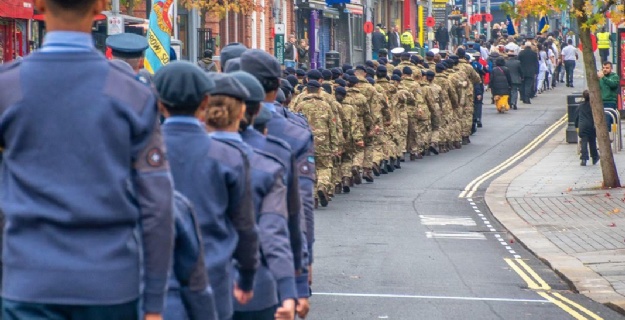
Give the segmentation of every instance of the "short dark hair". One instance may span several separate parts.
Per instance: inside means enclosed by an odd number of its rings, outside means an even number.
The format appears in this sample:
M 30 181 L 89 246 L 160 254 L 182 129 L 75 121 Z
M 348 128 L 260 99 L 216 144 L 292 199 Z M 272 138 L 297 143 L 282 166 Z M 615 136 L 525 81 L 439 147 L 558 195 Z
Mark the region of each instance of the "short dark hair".
M 588 90 L 584 90 L 583 95 L 584 101 L 586 101 L 586 102 L 590 100 L 589 90 L 588 92 Z
M 610 65 L 612 68 L 613 64 L 613 63 L 609 61 L 606 61 L 601 65 L 605 66 L 606 65 Z
M 573 40 L 572 39 L 568 39 L 567 41 L 567 45 L 568 44 L 572 45 L 573 44 Z
M 280 79 L 278 78 L 257 78 L 263 87 L 266 93 L 274 91 L 280 88 Z
M 93 5 L 97 0 L 51 0 L 47 2 L 51 5 L 52 11 L 60 10 L 71 11 L 78 13 L 86 13 Z
M 209 49 L 208 49 L 203 52 L 203 57 L 206 58 L 211 58 L 212 60 L 213 55 L 213 51 Z
M 173 106 L 162 102 L 164 108 L 168 111 L 170 115 L 175 116 L 177 115 L 182 116 L 194 116 L 197 111 L 199 107 L 199 105 L 185 105 Z

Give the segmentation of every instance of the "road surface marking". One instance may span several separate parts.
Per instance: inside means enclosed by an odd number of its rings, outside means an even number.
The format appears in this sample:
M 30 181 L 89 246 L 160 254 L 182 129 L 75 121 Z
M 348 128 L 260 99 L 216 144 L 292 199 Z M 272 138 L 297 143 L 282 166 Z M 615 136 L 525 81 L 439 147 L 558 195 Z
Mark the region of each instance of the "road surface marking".
M 520 260 L 518 259 L 514 259 L 504 258 L 505 262 L 527 283 L 528 287 L 529 288 L 535 290 L 546 290 L 540 286 L 527 274 L 522 270 L 520 266 L 518 266 L 515 262 Z
M 581 320 L 586 320 L 587 318 L 583 316 L 560 301 L 546 293 L 547 292 L 537 292 L 539 295 L 548 300 L 572 316 L 576 319 Z
M 591 311 L 582 306 L 577 303 L 576 303 L 556 292 L 552 292 L 551 294 L 562 301 L 576 308 L 592 318 L 593 319 L 598 320 L 602 320 L 602 318 Z
M 460 193 L 459 198 L 471 198 L 478 189 L 482 183 L 499 173 L 505 170 L 523 157 L 531 152 L 543 141 L 549 137 L 551 133 L 558 129 L 561 125 L 565 123 L 567 115 L 565 115 L 554 123 L 522 149 L 511 157 L 504 161 L 499 165 L 495 167 L 476 178 L 467 185 L 464 190 Z
M 421 223 L 423 225 L 447 226 L 448 225 L 472 226 L 476 226 L 475 221 L 471 217 L 465 216 L 457 216 L 435 215 L 420 215 Z
M 471 232 L 426 232 L 426 237 L 432 239 L 434 238 L 439 239 L 452 239 L 473 240 L 486 240 L 485 235 L 481 233 Z
M 385 294 L 368 294 L 346 293 L 335 293 L 317 292 L 313 292 L 313 295 L 320 296 L 330 296 L 353 297 L 361 297 L 384 298 L 397 298 L 420 299 L 447 300 L 481 301 L 504 302 L 511 302 L 534 303 L 553 303 L 549 300 L 533 299 L 524 299 L 502 298 L 474 297 L 445 296 L 436 296 L 414 295 L 407 295 Z

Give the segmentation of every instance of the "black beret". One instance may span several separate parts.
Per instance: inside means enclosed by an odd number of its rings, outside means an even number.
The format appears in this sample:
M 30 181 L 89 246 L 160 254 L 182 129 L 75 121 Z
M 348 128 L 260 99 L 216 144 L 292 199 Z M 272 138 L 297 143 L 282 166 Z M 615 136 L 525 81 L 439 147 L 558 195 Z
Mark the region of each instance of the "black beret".
M 380 65 L 379 67 L 378 65 L 377 72 L 385 72 L 386 74 L 387 70 L 386 66 L 382 65 Z
M 462 48 L 458 48 L 456 52 L 456 54 L 460 57 L 462 57 L 466 55 L 466 53 L 464 49 Z
M 443 71 L 447 69 L 445 65 L 442 63 L 437 63 L 435 67 L 437 72 L 439 72 Z
M 394 74 L 392 75 L 396 75 L 400 76 L 402 75 L 402 71 L 398 69 L 394 69 L 392 73 Z
M 339 94 L 346 95 L 347 93 L 346 89 L 343 87 L 339 87 L 335 88 L 335 94 Z
M 376 71 L 372 68 L 367 67 L 366 70 L 365 70 L 368 75 L 374 76 L 376 73 Z
M 410 67 L 406 66 L 402 69 L 402 73 L 405 75 L 411 75 L 413 74 L 413 70 Z
M 293 92 L 293 87 L 290 82 L 286 79 L 280 79 L 280 87 L 289 91 L 289 92 Z
M 414 55 L 410 57 L 410 59 L 411 63 L 416 64 L 419 62 L 419 58 L 416 56 Z
M 405 52 L 401 54 L 401 58 L 404 59 L 408 59 L 412 56 L 411 55 L 409 52 Z
M 208 78 L 205 72 L 195 65 L 189 62 L 181 61 L 175 61 L 163 66 L 154 76 L 153 82 L 161 101 L 171 107 L 189 107 L 198 106 L 200 102 L 204 99 L 205 95 L 209 93 L 214 89 L 215 85 L 214 81 Z
M 342 87 L 345 87 L 347 84 L 345 80 L 343 79 L 339 79 L 341 78 L 335 80 L 336 84 L 337 84 Z
M 285 70 L 288 76 L 289 75 L 295 74 L 296 71 L 295 68 L 291 67 L 287 67 Z
M 106 40 L 106 46 L 111 48 L 113 56 L 121 58 L 138 58 L 142 56 L 148 47 L 148 43 L 146 37 L 137 34 L 129 33 L 123 33 L 109 36 Z
M 259 81 L 255 77 L 248 73 L 243 71 L 237 71 L 229 74 L 240 82 L 249 92 L 249 98 L 245 101 L 256 102 L 260 102 L 264 101 L 265 97 L 265 92 L 263 87 Z
M 286 101 L 286 97 L 284 92 L 283 92 L 282 89 L 278 90 L 277 89 L 277 93 L 276 100 L 277 102 L 282 103 Z
M 333 75 L 333 73 L 329 70 L 325 69 L 321 72 L 324 80 L 331 80 Z
M 376 84 L 375 83 L 375 80 L 373 78 L 369 77 L 367 77 L 366 80 L 372 85 Z
M 292 75 L 288 75 L 286 79 L 291 85 L 294 89 L 298 84 L 298 78 Z
M 264 125 L 271 120 L 273 116 L 270 110 L 262 106 L 258 114 L 254 120 L 254 124 L 257 125 Z
M 430 51 L 429 51 L 426 53 L 426 57 L 433 57 L 435 56 L 434 52 Z
M 458 60 L 459 58 L 459 56 L 457 55 L 449 55 L 449 59 L 454 60 Z
M 433 77 L 435 76 L 435 72 L 431 70 L 427 70 L 429 71 L 426 71 L 426 76 L 429 77 Z
M 215 82 L 215 88 L 210 91 L 211 95 L 222 95 L 231 97 L 240 100 L 245 101 L 250 98 L 250 93 L 248 89 L 235 78 L 230 74 L 216 74 L 215 72 L 215 76 L 211 75 Z
M 367 72 L 366 71 L 366 67 L 363 65 L 358 65 L 357 67 L 356 65 L 356 70 L 359 70 Z
M 429 64 L 427 62 L 423 62 L 423 64 L 422 64 L 424 68 L 429 69 Z
M 342 71 L 345 72 L 348 70 L 352 69 L 352 66 L 349 64 L 343 64 L 342 67 Z
M 309 70 L 308 66 L 304 64 L 304 66 L 303 64 L 300 68 L 306 72 Z
M 318 81 L 314 80 L 311 80 L 307 82 L 307 85 L 308 87 L 319 88 L 321 87 L 321 85 Z
M 295 74 L 298 76 L 302 77 L 306 76 L 306 72 L 302 69 L 298 69 Z
M 254 75 L 255 77 L 263 79 L 268 78 L 280 78 L 281 74 L 281 66 L 277 59 L 265 51 L 258 49 L 249 49 L 241 55 L 241 69 Z
M 350 69 L 346 71 L 346 75 L 347 74 L 351 76 L 355 75 L 354 69 Z
M 375 66 L 374 62 L 372 60 L 368 60 L 365 62 L 365 66 L 367 67 L 374 68 Z
M 379 64 L 384 65 L 388 63 L 388 59 L 383 57 L 381 57 L 377 60 Z
M 401 77 L 395 74 L 393 74 L 391 78 L 391 80 L 396 81 L 401 81 Z
M 378 54 L 382 55 L 386 55 L 388 54 L 388 50 L 384 48 L 383 48 L 379 50 L 378 49 Z
M 359 79 L 355 76 L 349 76 L 347 80 L 350 84 L 355 84 L 359 83 Z
M 320 71 L 316 70 L 312 70 L 307 73 L 307 75 L 308 79 L 317 80 L 322 79 L 322 75 Z
M 239 58 L 234 58 L 229 60 L 228 60 L 224 67 L 224 72 L 229 73 L 236 71 L 241 70 L 241 59 Z
M 220 55 L 220 62 L 223 68 L 225 68 L 226 63 L 231 59 L 239 57 L 248 49 L 243 44 L 235 42 L 236 43 L 231 43 L 222 48 Z
M 343 74 L 343 70 L 339 68 L 334 68 L 332 69 L 331 70 L 332 74 L 335 75 L 339 75 L 339 76 Z

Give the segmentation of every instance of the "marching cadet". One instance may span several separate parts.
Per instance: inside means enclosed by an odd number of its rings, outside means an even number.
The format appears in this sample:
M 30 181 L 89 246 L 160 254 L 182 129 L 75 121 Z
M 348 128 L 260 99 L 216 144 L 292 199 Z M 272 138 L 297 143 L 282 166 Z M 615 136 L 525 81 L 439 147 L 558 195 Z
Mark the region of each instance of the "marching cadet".
M 451 85 L 450 89 L 454 91 L 457 103 L 455 104 L 452 103 L 454 124 L 454 128 L 452 140 L 455 148 L 459 150 L 462 146 L 462 131 L 460 120 L 462 111 L 461 106 L 464 106 L 466 102 L 466 96 L 464 93 L 465 87 L 463 84 L 464 79 L 457 73 L 453 69 L 453 64 L 452 60 L 448 59 L 443 61 L 443 63 L 445 66 L 445 74 L 449 77 L 447 78 Z
M 429 90 L 429 95 L 432 100 L 434 109 L 431 112 L 431 126 L 432 130 L 431 139 L 430 151 L 437 155 L 441 150 L 441 146 L 440 146 L 443 136 L 442 129 L 444 125 L 443 112 L 443 105 L 444 101 L 442 95 L 443 95 L 441 87 L 433 82 L 435 76 L 435 72 L 430 70 L 425 71 L 424 84 Z
M 343 189 L 344 193 L 348 193 L 355 183 L 354 175 L 358 173 L 358 169 L 355 169 L 356 173 L 353 172 L 356 165 L 354 164 L 355 155 L 357 148 L 364 146 L 363 137 L 363 123 L 359 120 L 358 113 L 355 106 L 347 103 L 346 99 L 347 91 L 344 87 L 337 87 L 335 90 L 335 95 L 343 110 L 344 117 L 342 118 L 343 122 L 343 132 L 345 143 L 342 156 L 341 154 L 341 167 Z
M 388 77 L 388 71 L 385 66 L 380 65 L 377 69 L 376 75 L 377 81 L 374 87 L 381 93 L 385 95 L 388 99 L 386 111 L 384 114 L 385 136 L 385 154 L 390 158 L 387 160 L 385 159 L 383 164 L 387 172 L 393 172 L 400 157 L 401 151 L 398 142 L 399 121 L 397 111 L 398 107 L 398 103 L 396 95 L 397 91 L 397 87 L 389 82 Z
M 385 156 L 383 152 L 383 141 L 382 137 L 383 133 L 383 114 L 382 116 L 383 100 L 385 103 L 385 97 L 378 93 L 376 89 L 366 80 L 366 68 L 360 64 L 356 69 L 355 74 L 359 82 L 355 87 L 365 96 L 371 110 L 371 114 L 373 121 L 373 132 L 371 132 L 370 140 L 365 140 L 365 157 L 364 162 L 366 166 L 371 166 L 374 175 L 379 176 L 381 172 L 379 163 L 384 160 Z
M 400 153 L 395 165 L 399 170 L 401 167 L 400 161 L 404 161 L 404 156 L 407 151 L 408 119 L 408 110 L 415 110 L 416 102 L 414 95 L 401 83 L 401 76 L 394 74 L 391 79 L 391 82 L 395 84 L 398 88 L 397 92 L 398 114 L 399 121 L 398 126 L 398 141 L 397 141 Z
M 455 126 L 454 113 L 452 105 L 457 103 L 457 98 L 456 91 L 451 89 L 451 85 L 447 78 L 444 64 L 440 63 L 435 65 L 436 71 L 436 75 L 432 82 L 442 87 L 442 95 L 441 95 L 443 102 L 441 110 L 442 110 L 444 124 L 443 127 L 443 133 L 444 137 L 440 138 L 443 143 L 443 154 L 454 149 L 453 139 L 455 134 Z
M 363 144 L 356 143 L 356 150 L 354 153 L 353 160 L 352 175 L 355 184 L 361 184 L 361 172 L 362 174 L 362 179 L 364 179 L 368 182 L 374 182 L 371 165 L 373 161 L 365 161 L 366 157 L 366 147 L 372 143 L 373 136 L 376 132 L 372 112 L 367 99 L 356 86 L 361 81 L 355 76 L 348 76 L 348 81 L 347 94 L 345 98 L 344 103 L 354 106 L 358 116 L 357 122 L 362 123 L 361 130 L 362 128 Z
M 91 32 L 94 15 L 104 10 L 107 2 L 94 0 L 72 1 L 49 0 L 36 2 L 34 7 L 45 15 L 47 30 L 42 48 L 17 62 L 0 66 L 2 128 L 0 148 L 6 153 L 2 163 L 2 201 L 0 205 L 4 220 L 2 306 L 4 319 L 139 319 L 139 309 L 143 311 L 145 319 L 160 319 L 163 310 L 173 245 L 173 187 L 158 118 L 155 96 L 127 70 L 107 61 L 94 46 Z
M 248 49 L 243 44 L 236 42 L 232 42 L 234 43 L 230 43 L 221 49 L 220 56 L 220 61 L 222 72 L 224 72 L 228 61 L 232 59 L 239 58 L 243 52 L 244 52 Z
M 245 152 L 233 143 L 218 141 L 209 137 L 198 118 L 206 118 L 207 125 L 213 130 L 220 129 L 237 129 L 243 106 L 233 104 L 225 105 L 206 95 L 214 89 L 214 85 L 201 69 L 187 62 L 173 62 L 160 69 L 154 80 L 160 98 L 159 105 L 166 118 L 163 130 L 174 181 L 177 190 L 190 200 L 196 211 L 204 246 L 207 272 L 211 280 L 219 319 L 230 319 L 233 313 L 231 296 L 244 304 L 252 298 L 253 281 L 258 261 L 258 235 L 255 228 L 253 201 L 250 184 L 249 162 Z M 239 268 L 239 278 L 233 289 L 234 278 L 231 271 L 231 261 L 233 257 L 237 260 Z M 198 176 L 210 176 L 210 179 L 197 179 Z M 189 166 L 192 161 L 198 165 Z M 183 83 L 180 79 L 187 79 Z
M 148 47 L 148 43 L 146 38 L 137 34 L 127 33 L 120 33 L 122 34 L 112 35 L 106 38 L 106 46 L 110 48 L 113 60 L 119 60 L 128 64 L 134 74 L 137 74 L 137 79 L 146 84 L 150 84 L 151 75 L 144 68 L 144 55 L 145 51 Z
M 468 76 L 459 65 L 459 57 L 456 55 L 450 55 L 448 60 L 452 68 L 450 69 L 453 73 L 452 80 L 461 85 L 458 92 L 460 104 L 455 111 L 457 116 L 460 129 L 461 140 L 460 141 L 462 145 L 466 145 L 469 143 L 468 136 L 470 133 L 470 123 L 466 123 L 466 113 L 469 112 L 472 118 L 473 110 L 468 110 L 467 106 L 473 102 L 473 90 L 472 85 L 470 88 L 470 82 Z
M 403 72 L 403 68 L 407 66 L 411 68 L 414 75 L 418 70 L 418 68 L 411 61 L 412 54 L 408 52 L 405 52 L 401 54 L 401 61 L 397 67 L 397 68 Z
M 268 134 L 287 142 L 291 148 L 295 161 L 294 171 L 297 175 L 299 184 L 299 194 L 303 212 L 300 216 L 305 220 L 304 227 L 305 241 L 308 253 L 307 266 L 309 281 L 305 283 L 303 288 L 298 287 L 299 298 L 309 298 L 308 283 L 312 283 L 312 265 L 314 261 L 314 199 L 313 192 L 315 177 L 315 168 L 314 147 L 311 132 L 299 125 L 286 118 L 281 114 L 277 112 L 277 107 L 274 102 L 280 86 L 281 67 L 277 59 L 265 51 L 256 49 L 250 49 L 241 55 L 241 70 L 252 74 L 261 84 L 265 92 L 265 99 L 262 103 L 262 107 L 270 111 L 272 116 L 266 124 Z
M 431 118 L 432 112 L 436 109 L 431 92 L 428 87 L 423 84 L 423 77 L 422 72 L 420 69 L 417 74 L 413 75 L 422 97 L 424 103 L 419 106 L 419 114 L 423 115 L 418 118 L 417 127 L 419 142 L 419 148 L 421 157 L 432 152 L 430 151 L 431 143 Z
M 424 137 L 420 137 L 419 128 L 419 121 L 424 121 L 425 117 L 424 113 L 425 105 L 425 101 L 419 85 L 415 80 L 416 79 L 412 72 L 412 70 L 409 66 L 405 66 L 403 69 L 402 83 L 415 98 L 415 105 L 406 105 L 406 110 L 408 119 L 407 140 L 407 144 L 406 148 L 410 156 L 411 161 L 424 158 L 420 151 L 420 145 Z
M 482 83 L 481 77 L 478 73 L 469 62 L 470 58 L 467 55 L 464 49 L 460 48 L 457 51 L 459 58 L 459 67 L 463 69 L 464 73 L 467 74 L 470 92 L 467 95 L 468 100 L 468 104 L 465 110 L 464 125 L 464 131 L 466 142 L 470 144 L 470 136 L 472 132 L 475 105 L 474 104 L 475 96 L 474 91 L 474 87 Z

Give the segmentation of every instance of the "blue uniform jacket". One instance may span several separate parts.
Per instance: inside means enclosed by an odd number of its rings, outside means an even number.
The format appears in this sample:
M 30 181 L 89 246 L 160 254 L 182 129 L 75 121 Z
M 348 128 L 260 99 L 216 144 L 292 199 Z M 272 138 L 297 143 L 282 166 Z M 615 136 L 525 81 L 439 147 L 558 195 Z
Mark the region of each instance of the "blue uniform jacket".
M 253 280 L 258 261 L 258 237 L 254 212 L 250 175 L 249 162 L 244 152 L 235 145 L 211 139 L 196 119 L 189 117 L 175 117 L 184 119 L 168 118 L 163 127 L 175 188 L 190 200 L 196 211 L 204 245 L 205 261 L 215 298 L 219 319 L 229 319 L 232 315 L 233 278 L 231 267 L 233 258 L 238 261 L 240 276 L 239 287 L 244 290 L 252 290 Z

